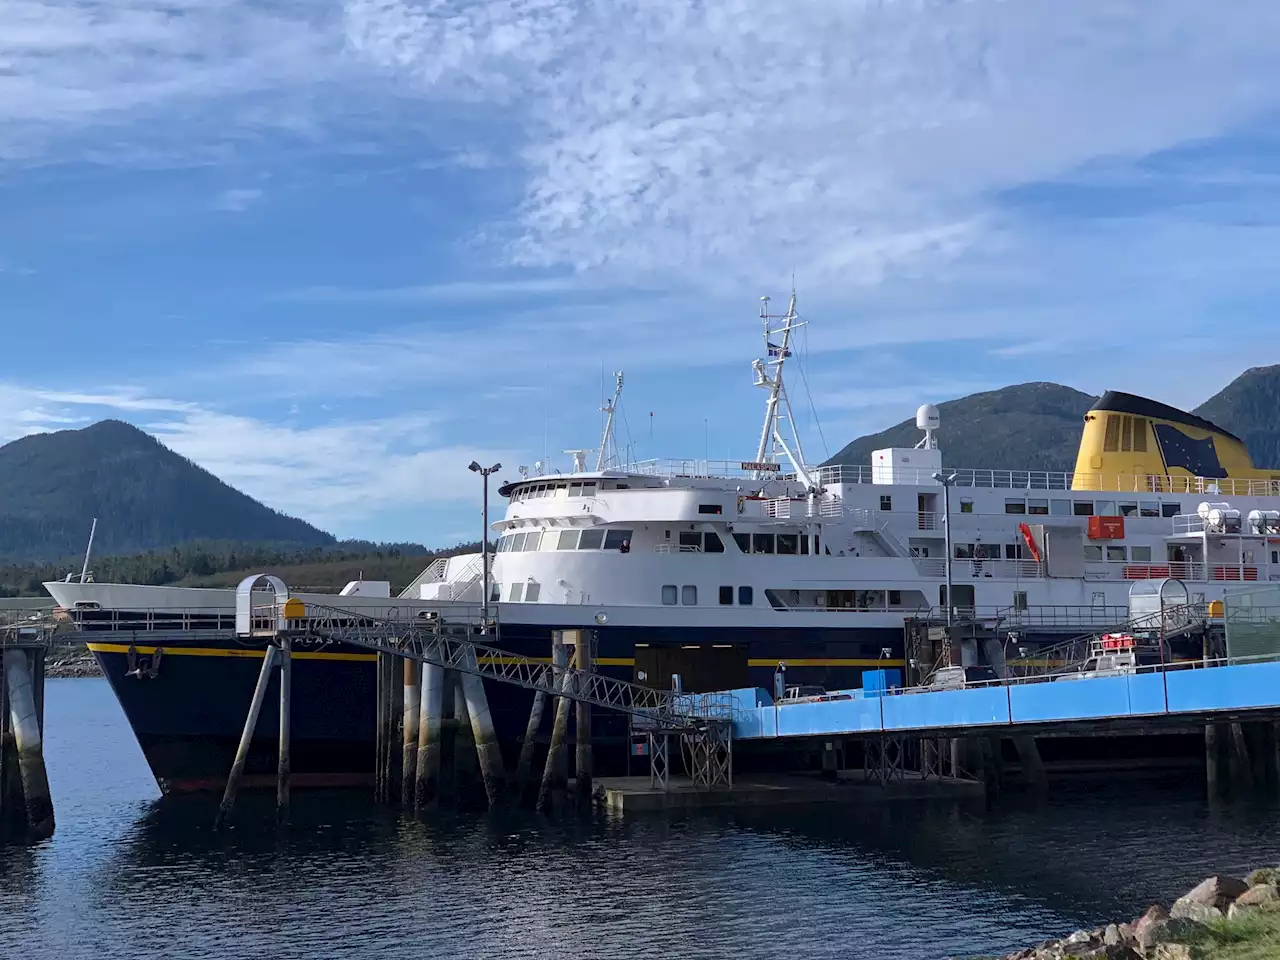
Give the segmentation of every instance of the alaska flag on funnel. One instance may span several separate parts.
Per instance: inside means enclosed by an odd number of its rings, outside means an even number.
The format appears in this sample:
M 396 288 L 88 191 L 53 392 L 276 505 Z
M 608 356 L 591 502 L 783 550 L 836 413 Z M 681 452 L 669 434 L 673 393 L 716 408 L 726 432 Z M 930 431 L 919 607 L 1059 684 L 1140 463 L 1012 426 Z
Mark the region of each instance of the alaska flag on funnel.
M 1190 437 L 1170 424 L 1161 423 L 1153 425 L 1166 468 L 1182 468 L 1197 476 L 1209 478 L 1227 478 L 1227 472 L 1220 464 L 1212 437 L 1198 440 Z

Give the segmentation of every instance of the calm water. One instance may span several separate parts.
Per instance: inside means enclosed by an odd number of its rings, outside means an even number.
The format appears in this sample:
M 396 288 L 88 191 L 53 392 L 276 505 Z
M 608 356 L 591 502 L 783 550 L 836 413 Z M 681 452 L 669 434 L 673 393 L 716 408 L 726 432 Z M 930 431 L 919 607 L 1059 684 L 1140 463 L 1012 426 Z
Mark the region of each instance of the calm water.
M 1256 806 L 1211 809 L 1193 788 L 1076 788 L 1037 806 L 1013 800 L 990 812 L 965 806 L 799 814 L 795 811 L 620 820 L 597 817 L 553 823 L 531 816 L 442 816 L 420 823 L 376 808 L 359 795 L 298 795 L 292 829 L 277 832 L 263 803 L 242 797 L 231 832 L 213 834 L 211 800 L 161 801 L 104 680 L 62 680 L 48 683 L 47 753 L 58 816 L 58 836 L 36 849 L 0 851 L 0 958 L 325 957 L 818 957 L 938 958 L 1005 950 L 1137 911 L 1213 871 L 1235 871 L 1280 859 L 1279 811 Z

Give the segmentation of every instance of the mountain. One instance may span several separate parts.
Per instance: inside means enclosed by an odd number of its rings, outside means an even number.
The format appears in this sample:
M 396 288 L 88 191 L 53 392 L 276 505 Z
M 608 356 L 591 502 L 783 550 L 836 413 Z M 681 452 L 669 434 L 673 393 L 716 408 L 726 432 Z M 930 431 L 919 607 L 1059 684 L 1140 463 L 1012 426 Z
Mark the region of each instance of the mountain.
M 1192 412 L 1228 430 L 1244 440 L 1256 466 L 1263 468 L 1280 468 L 1280 365 L 1251 368 Z
M 1033 381 L 938 404 L 940 427 L 936 434 L 946 462 L 969 469 L 1001 469 L 1015 465 L 1020 469 L 1062 471 L 1073 469 L 1084 414 L 1097 398 L 1061 384 Z M 889 447 L 913 447 L 922 437 L 913 417 L 881 432 L 858 438 L 833 455 L 828 464 L 870 465 L 873 450 Z
M 19 559 L 50 559 L 83 553 L 92 518 L 99 518 L 94 550 L 99 555 L 135 553 L 194 540 L 273 542 L 322 547 L 334 543 L 334 537 L 300 520 L 279 513 L 238 491 L 137 428 L 117 420 L 106 420 L 82 429 L 27 436 L 0 447 L 0 557 Z

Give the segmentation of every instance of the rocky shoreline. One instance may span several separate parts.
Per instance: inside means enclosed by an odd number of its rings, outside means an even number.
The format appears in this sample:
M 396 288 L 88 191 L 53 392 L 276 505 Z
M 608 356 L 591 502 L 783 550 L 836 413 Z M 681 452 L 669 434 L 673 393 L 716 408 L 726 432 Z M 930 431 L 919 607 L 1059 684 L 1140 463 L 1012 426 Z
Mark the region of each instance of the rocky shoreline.
M 1081 930 L 1059 940 L 1053 940 L 1006 955 L 1005 960 L 1226 960 L 1237 957 L 1280 957 L 1280 868 L 1262 868 L 1243 879 L 1221 876 L 1209 877 L 1172 903 L 1168 909 L 1158 903 L 1134 920 L 1091 930 Z
M 76 678 L 101 677 L 102 673 L 92 653 L 83 644 L 69 647 L 60 647 L 50 650 L 45 663 L 45 677 L 50 678 Z

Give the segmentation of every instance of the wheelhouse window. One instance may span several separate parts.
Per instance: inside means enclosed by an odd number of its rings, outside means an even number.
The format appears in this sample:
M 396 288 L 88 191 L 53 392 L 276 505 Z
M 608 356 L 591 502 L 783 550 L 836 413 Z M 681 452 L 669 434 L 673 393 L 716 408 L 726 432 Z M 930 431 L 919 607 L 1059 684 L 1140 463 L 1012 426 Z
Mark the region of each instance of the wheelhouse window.
M 750 586 L 739 586 L 738 591 L 738 605 L 753 605 L 753 588 Z
M 1110 562 L 1124 562 L 1127 558 L 1127 551 L 1125 546 L 1106 546 L 1106 559 Z
M 1022 499 L 1015 499 L 1007 498 L 1005 501 L 1005 513 L 1021 515 L 1026 513 L 1026 501 Z
M 733 592 L 733 586 L 719 586 L 719 603 L 722 605 L 732 605 L 734 601 Z
M 703 546 L 704 553 L 725 553 L 724 545 L 717 533 L 713 531 L 706 531 L 703 535 L 704 539 Z
M 741 552 L 747 554 L 751 553 L 751 534 L 739 533 L 735 532 L 733 535 L 734 540 Z
M 582 530 L 577 549 L 582 550 L 596 550 L 602 547 L 604 536 L 604 531 L 599 529 Z
M 1117 516 L 1116 501 L 1097 501 L 1095 507 L 1097 514 L 1101 516 Z
M 512 602 L 520 602 L 523 598 L 523 583 L 519 582 L 510 584 L 508 600 Z
M 577 548 L 579 535 L 580 531 L 574 530 L 562 531 L 559 534 L 556 548 L 560 550 L 571 550 Z
M 583 494 L 583 483 L 580 481 L 574 481 L 569 484 L 569 497 L 581 497 Z
M 1166 518 L 1170 518 L 1181 514 L 1181 510 L 1180 503 L 1172 502 L 1162 502 L 1159 504 L 1160 512 L 1160 516 Z M 1150 514 L 1153 516 L 1156 514 Z
M 629 547 L 632 537 L 633 531 L 629 529 L 611 529 L 606 531 L 604 542 L 604 549 L 609 550 L 621 550 L 625 542 Z
M 1126 517 L 1134 516 L 1138 514 L 1138 504 L 1135 502 L 1120 502 L 1118 505 L 1119 515 Z
M 681 532 L 679 535 L 679 545 L 681 552 L 702 552 L 702 534 L 699 532 Z
M 520 549 L 526 552 L 539 550 L 542 536 L 542 532 L 537 531 L 525 533 L 523 544 Z
M 1030 515 L 1049 515 L 1049 501 L 1046 499 L 1028 499 L 1027 504 L 1027 513 Z
M 799 534 L 778 534 L 776 538 L 776 543 L 777 553 L 781 555 L 797 555 L 799 551 Z
M 752 534 L 752 552 L 758 554 L 774 554 L 774 534 Z
M 1101 545 L 1086 544 L 1083 548 L 1084 558 L 1087 561 L 1101 561 L 1103 558 L 1103 549 Z
M 683 605 L 697 605 L 697 589 L 696 585 L 683 585 L 681 593 L 681 601 Z
M 806 534 L 801 534 L 799 540 L 799 549 L 800 555 L 808 555 L 810 551 L 809 546 L 809 536 Z
M 663 605 L 676 605 L 678 596 L 677 585 L 663 585 L 661 589 L 661 597 Z
M 540 593 L 540 584 L 536 582 L 527 582 L 525 589 L 525 602 L 534 602 L 538 601 Z
M 1090 516 L 1094 515 L 1094 505 L 1092 501 L 1075 501 L 1073 504 L 1073 515 L 1078 516 Z

